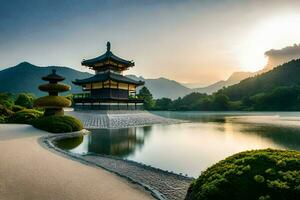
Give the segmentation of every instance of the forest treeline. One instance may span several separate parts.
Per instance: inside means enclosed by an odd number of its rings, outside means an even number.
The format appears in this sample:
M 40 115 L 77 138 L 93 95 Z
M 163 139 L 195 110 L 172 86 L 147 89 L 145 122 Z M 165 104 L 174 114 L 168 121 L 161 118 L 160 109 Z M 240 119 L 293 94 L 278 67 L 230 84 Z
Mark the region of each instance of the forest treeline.
M 140 97 L 144 98 L 145 102 L 145 108 L 149 110 L 163 110 L 186 111 L 192 110 L 215 111 L 228 111 L 232 110 L 251 111 L 300 111 L 300 59 L 296 59 L 279 66 L 268 72 L 243 80 L 238 84 L 224 88 L 211 95 L 196 93 L 192 93 L 180 98 L 173 100 L 167 98 L 153 99 L 150 91 L 146 88 L 140 89 Z

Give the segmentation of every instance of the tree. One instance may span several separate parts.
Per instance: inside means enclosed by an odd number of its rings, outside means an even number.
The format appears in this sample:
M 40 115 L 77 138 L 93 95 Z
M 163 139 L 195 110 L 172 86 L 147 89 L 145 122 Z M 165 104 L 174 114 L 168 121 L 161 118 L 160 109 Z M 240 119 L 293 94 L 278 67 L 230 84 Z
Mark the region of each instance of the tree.
M 138 97 L 144 100 L 144 108 L 147 110 L 151 110 L 154 106 L 154 102 L 153 97 L 151 93 L 148 88 L 144 86 L 139 92 Z
M 155 110 L 170 110 L 172 102 L 172 100 L 168 98 L 160 98 L 162 99 L 157 99 L 155 103 Z
M 0 104 L 1 104 L 6 107 L 6 108 L 11 109 L 14 103 L 14 98 L 13 94 L 9 93 L 0 93 Z
M 217 94 L 214 95 L 213 104 L 213 109 L 216 110 L 228 110 L 229 108 L 229 99 L 226 95 L 217 93 Z
M 31 94 L 22 93 L 18 95 L 16 101 L 15 100 L 15 105 L 17 105 L 27 108 L 33 108 L 33 105 L 35 97 L 33 94 Z

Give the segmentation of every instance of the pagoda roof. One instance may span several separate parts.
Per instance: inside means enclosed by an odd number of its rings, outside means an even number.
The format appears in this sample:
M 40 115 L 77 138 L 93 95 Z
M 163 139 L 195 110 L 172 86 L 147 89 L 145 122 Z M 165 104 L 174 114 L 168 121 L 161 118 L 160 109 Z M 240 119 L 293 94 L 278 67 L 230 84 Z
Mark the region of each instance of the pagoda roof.
M 42 77 L 43 80 L 53 82 L 59 82 L 65 80 L 65 77 L 61 76 L 57 74 L 56 75 L 56 71 L 57 70 L 53 69 L 51 74 L 50 74 L 46 76 Z
M 111 72 L 107 72 L 105 73 L 97 74 L 89 78 L 83 79 L 78 80 L 77 78 L 75 81 L 72 82 L 76 85 L 81 85 L 91 83 L 100 82 L 104 82 L 110 80 L 112 80 L 118 82 L 131 84 L 138 85 L 142 85 L 145 83 L 142 81 L 138 81 L 134 80 L 122 75 L 116 74 Z
M 103 65 L 109 63 L 113 63 L 116 65 L 120 65 L 126 67 L 126 68 L 134 66 L 134 62 L 123 59 L 113 54 L 110 49 L 111 49 L 111 46 L 110 42 L 107 42 L 107 51 L 103 54 L 97 57 L 92 59 L 84 60 L 81 63 L 82 65 L 92 67 L 96 65 L 97 64 Z

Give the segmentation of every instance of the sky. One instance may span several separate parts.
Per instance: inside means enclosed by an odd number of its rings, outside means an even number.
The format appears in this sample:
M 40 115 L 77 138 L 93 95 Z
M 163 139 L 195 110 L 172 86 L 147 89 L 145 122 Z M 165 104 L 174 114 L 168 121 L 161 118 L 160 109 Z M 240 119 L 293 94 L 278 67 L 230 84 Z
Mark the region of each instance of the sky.
M 86 1 L 78 0 L 0 0 L 0 70 L 25 61 L 41 66 L 57 65 L 71 67 L 81 71 L 89 70 L 79 64 L 82 60 L 96 57 L 105 52 L 107 40 L 111 42 L 111 50 L 117 55 L 125 59 L 134 61 L 136 66 L 125 73 L 150 78 L 164 77 L 184 83 L 197 83 L 205 85 L 227 78 L 235 71 L 256 71 L 261 69 L 266 65 L 268 57 L 266 53 L 272 49 L 281 49 L 287 46 L 300 43 L 300 1 L 292 0 L 214 0 L 191 1 L 167 0 L 163 1 L 155 0 L 90 0 Z

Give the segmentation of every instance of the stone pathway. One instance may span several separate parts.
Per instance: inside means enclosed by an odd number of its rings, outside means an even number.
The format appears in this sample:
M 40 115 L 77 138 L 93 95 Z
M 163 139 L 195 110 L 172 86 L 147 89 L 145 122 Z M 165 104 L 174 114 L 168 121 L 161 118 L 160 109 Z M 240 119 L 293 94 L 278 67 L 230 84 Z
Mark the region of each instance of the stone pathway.
M 82 155 L 69 152 L 61 149 L 55 146 L 56 141 L 66 138 L 75 137 L 79 134 L 62 134 L 60 135 L 54 135 L 41 138 L 41 143 L 46 147 L 61 153 L 71 158 L 89 165 L 97 166 L 119 175 L 126 178 L 130 181 L 138 184 L 142 186 L 146 189 L 151 191 L 153 196 L 159 199 L 180 200 L 184 199 L 189 186 L 194 179 L 192 178 L 159 169 L 139 163 L 115 157 L 92 154 Z
M 162 124 L 162 123 L 166 124 L 182 122 L 180 120 L 170 119 L 155 115 L 146 111 L 117 111 L 119 112 L 113 111 L 108 112 L 100 111 L 67 111 L 66 114 L 73 116 L 77 118 L 83 122 L 84 128 L 89 129 L 96 129 L 105 128 L 109 129 L 114 128 L 123 128 L 137 126 L 142 126 L 154 124 Z
M 193 179 L 168 172 L 138 163 L 130 161 L 125 161 L 121 159 L 100 156 L 98 155 L 84 155 L 83 159 L 101 166 L 101 167 L 131 179 L 135 182 L 140 183 L 149 187 L 158 194 L 161 194 L 162 199 L 179 200 L 183 200 L 185 197 L 189 186 Z

